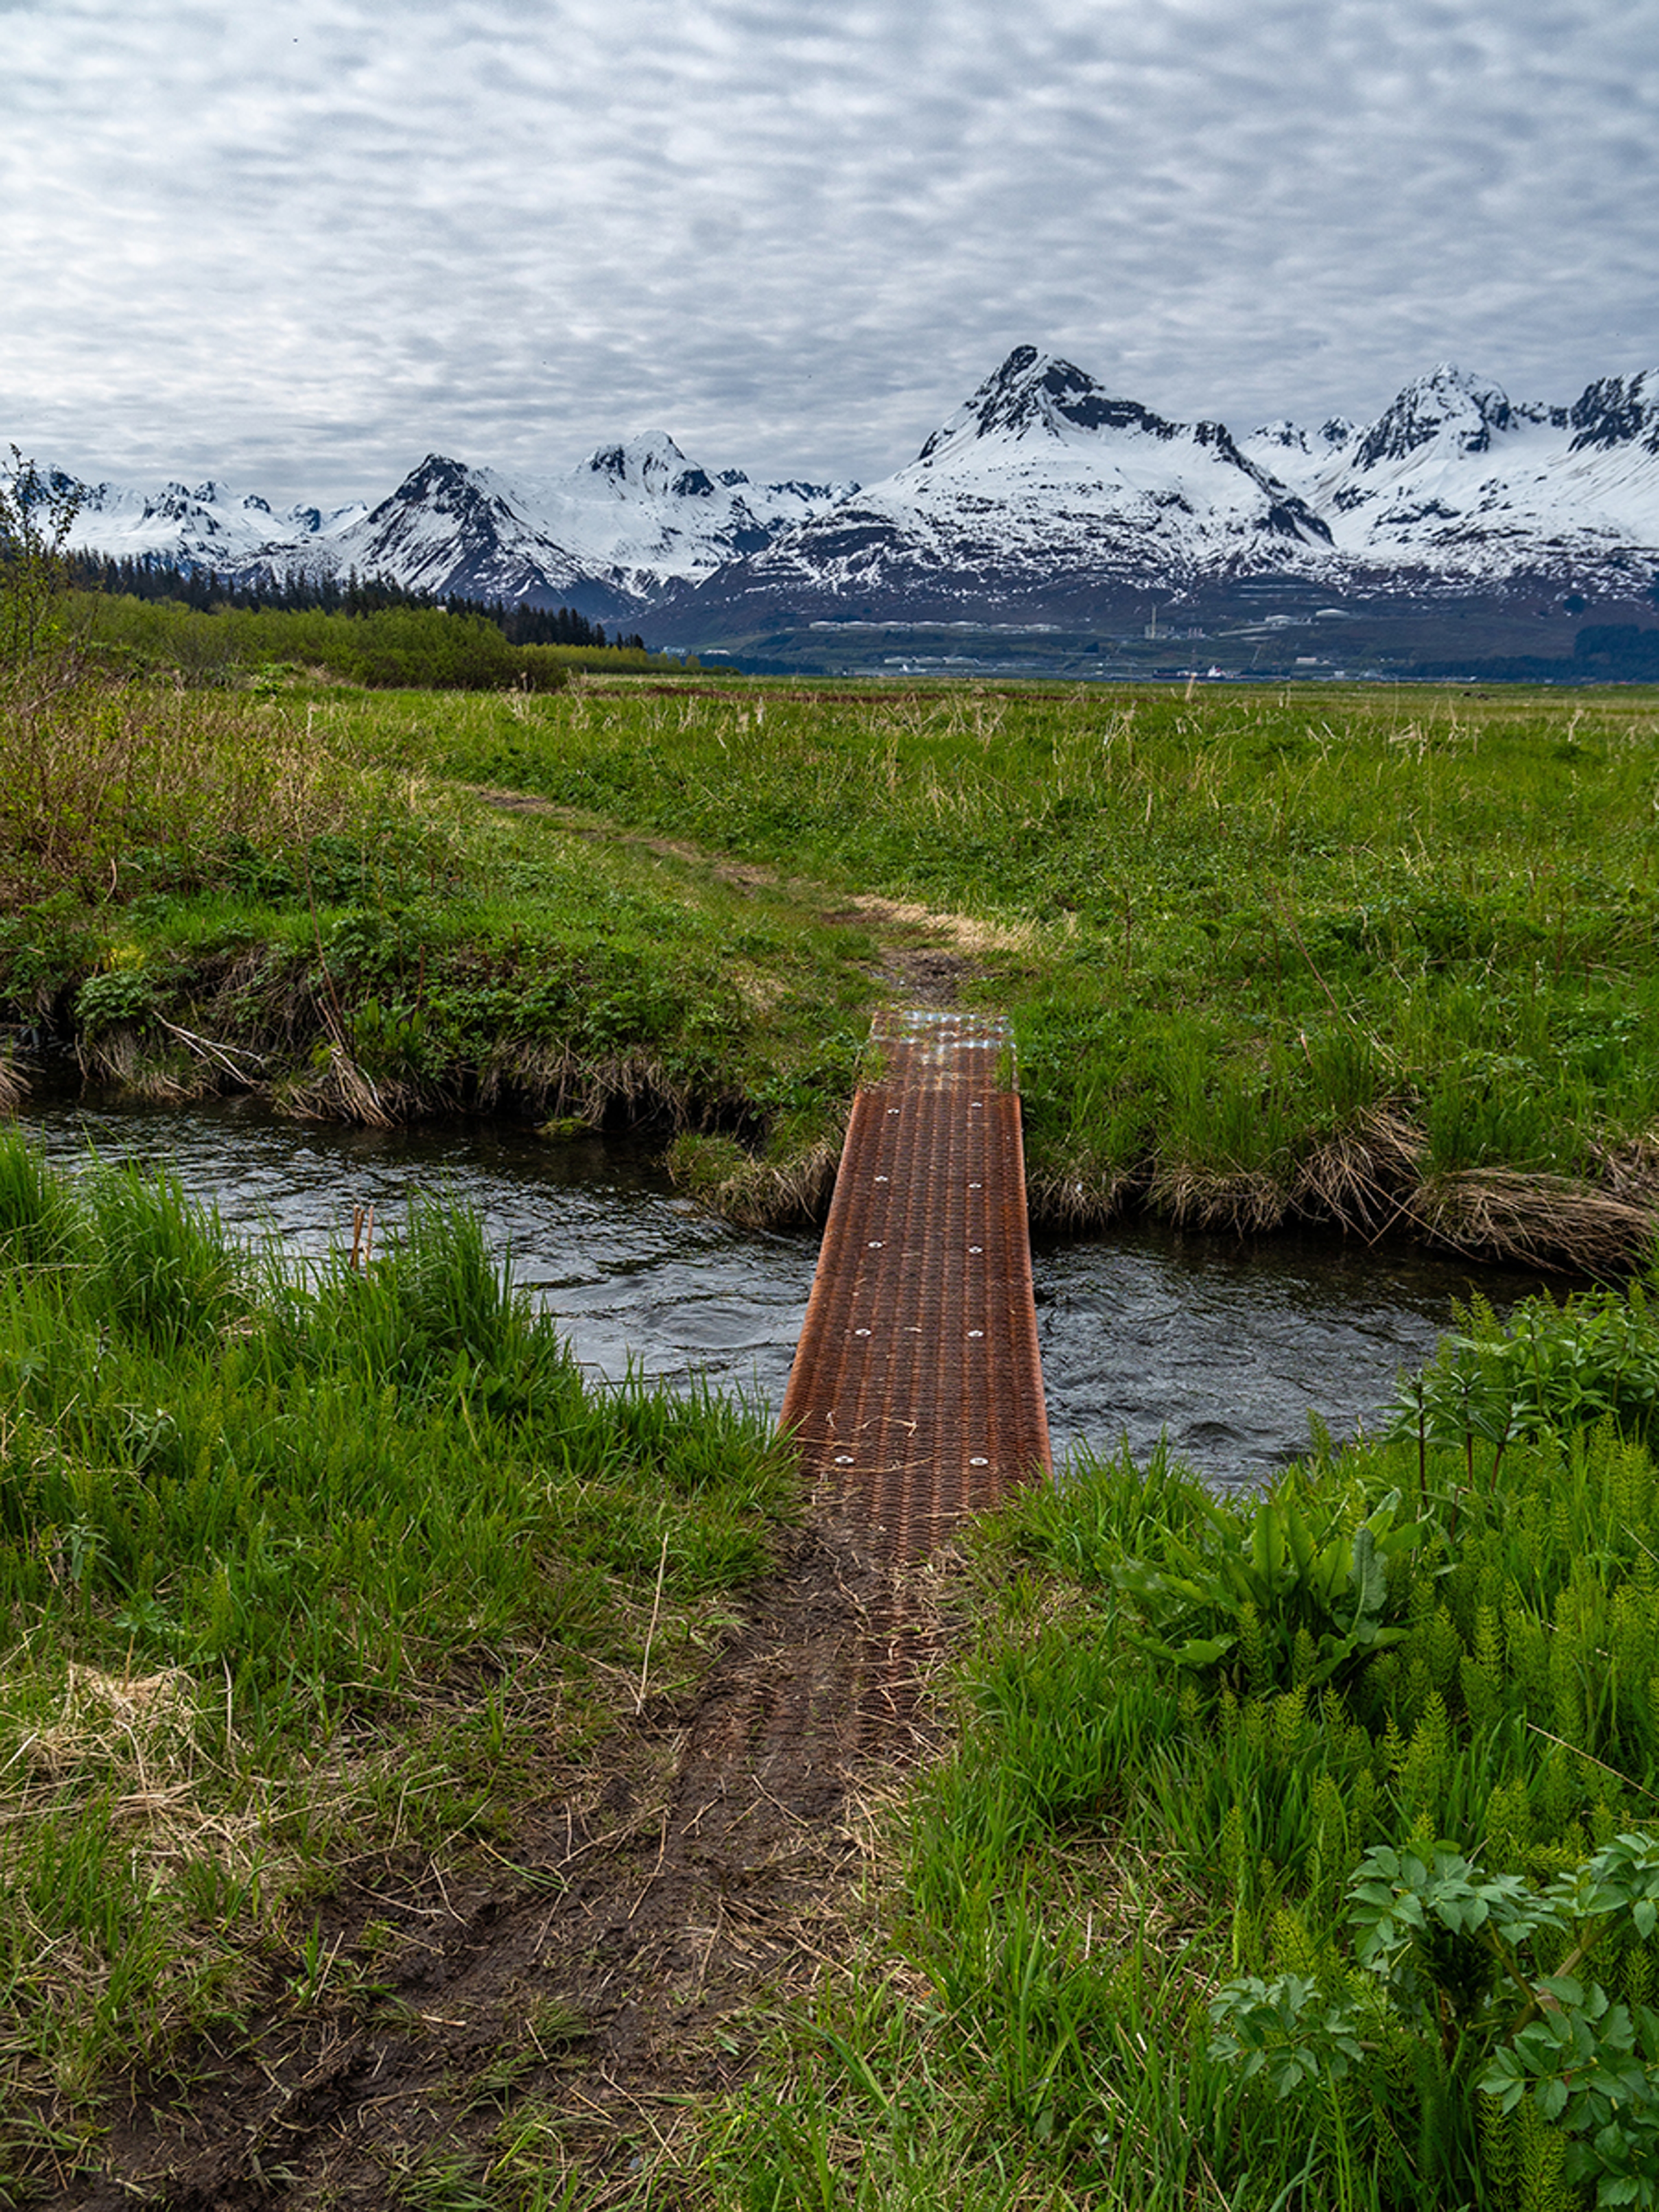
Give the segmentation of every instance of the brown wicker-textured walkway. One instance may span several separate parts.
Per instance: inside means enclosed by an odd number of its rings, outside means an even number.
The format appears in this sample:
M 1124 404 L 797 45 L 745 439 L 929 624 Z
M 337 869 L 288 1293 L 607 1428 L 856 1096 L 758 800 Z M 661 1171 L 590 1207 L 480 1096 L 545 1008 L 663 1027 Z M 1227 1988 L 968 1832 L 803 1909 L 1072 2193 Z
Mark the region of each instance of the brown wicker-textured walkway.
M 920 1558 L 965 1514 L 992 1504 L 1051 1464 L 1030 1266 L 1018 1097 L 1012 1084 L 1012 1039 L 1001 1018 L 927 1011 L 886 1014 L 875 1026 L 878 1074 L 856 1096 L 805 1322 L 781 1413 L 819 1494 L 896 1563 Z

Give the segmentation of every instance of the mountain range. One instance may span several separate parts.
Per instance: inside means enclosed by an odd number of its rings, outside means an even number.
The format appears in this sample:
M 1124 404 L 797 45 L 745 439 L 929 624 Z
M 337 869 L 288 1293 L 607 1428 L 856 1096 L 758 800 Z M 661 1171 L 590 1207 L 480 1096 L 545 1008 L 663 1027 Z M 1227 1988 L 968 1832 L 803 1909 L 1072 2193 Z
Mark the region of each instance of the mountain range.
M 149 556 L 179 565 L 208 567 L 242 584 L 284 575 L 358 573 L 430 592 L 579 606 L 583 611 L 616 614 L 645 608 L 669 585 L 708 574 L 831 505 L 853 487 L 794 483 L 754 485 L 740 469 L 709 475 L 663 434 L 602 447 L 563 474 L 515 477 L 430 454 L 384 501 L 326 510 L 305 504 L 276 511 L 258 495 L 238 495 L 212 480 L 191 489 L 176 482 L 149 495 L 105 483 L 85 484 L 73 538 L 78 546 L 117 558 Z
M 1220 421 L 1174 422 L 1109 391 L 1070 362 L 1020 346 L 924 441 L 915 458 L 876 483 L 754 483 L 740 470 L 706 471 L 660 433 L 602 447 L 562 474 L 514 476 L 431 454 L 378 505 L 283 509 L 212 483 L 150 495 L 88 484 L 76 532 L 87 548 L 207 565 L 245 582 L 282 573 L 358 572 L 436 592 L 557 605 L 647 628 L 655 641 L 706 647 L 848 624 L 1124 631 L 1160 615 L 1195 630 L 1252 617 L 1273 598 L 1286 623 L 1344 611 L 1489 611 L 1510 620 L 1568 608 L 1588 621 L 1647 605 L 1659 580 L 1659 369 L 1601 379 L 1562 405 L 1513 401 L 1497 385 L 1444 363 L 1407 385 L 1373 422 L 1270 423 L 1237 439 Z

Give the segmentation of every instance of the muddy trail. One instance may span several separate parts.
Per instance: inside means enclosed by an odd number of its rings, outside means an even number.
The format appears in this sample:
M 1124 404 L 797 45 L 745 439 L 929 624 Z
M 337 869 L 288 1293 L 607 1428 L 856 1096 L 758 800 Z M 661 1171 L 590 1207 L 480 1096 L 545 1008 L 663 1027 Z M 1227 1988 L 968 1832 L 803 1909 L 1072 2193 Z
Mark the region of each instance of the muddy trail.
M 310 2004 L 295 2007 L 291 1956 L 272 1972 L 268 2005 L 222 2045 L 199 2045 L 111 2113 L 94 2166 L 64 2172 L 46 2201 L 58 2207 L 228 2212 L 234 2208 L 515 2203 L 534 2172 L 556 2185 L 533 2201 L 598 2208 L 623 2199 L 686 2124 L 690 2105 L 742 2079 L 769 2011 L 840 1956 L 869 1845 L 871 1808 L 934 1743 L 925 1685 L 944 1648 L 929 1570 L 896 1570 L 869 1555 L 856 1530 L 820 1515 L 749 1597 L 741 1620 L 695 1692 L 649 1701 L 574 1764 L 504 1846 L 459 1873 L 432 1858 L 405 1857 L 352 1870 L 319 1910 L 326 1971 Z
M 63 2171 L 43 2203 L 86 2212 L 242 2212 L 242 2208 L 550 2204 L 590 2212 L 625 2201 L 690 2130 L 697 2103 L 740 2082 L 781 2002 L 844 1958 L 873 1843 L 873 1811 L 939 1740 L 927 1689 L 946 1650 L 936 1565 L 893 1565 L 890 1539 L 823 1488 L 807 1524 L 785 1536 L 775 1571 L 750 1588 L 720 1650 L 692 1690 L 654 1697 L 568 1759 L 489 1850 L 377 1858 L 350 1866 L 317 1905 L 319 1971 L 296 1975 L 293 1950 L 270 1962 L 266 1989 L 222 2041 L 198 2043 L 108 2110 L 94 2160 Z M 578 834 L 627 838 L 667 862 L 810 903 L 820 920 L 872 928 L 886 991 L 919 1006 L 949 1006 L 987 941 L 972 921 L 792 883 L 667 840 L 630 836 L 522 793 L 478 791 L 486 804 L 553 816 Z

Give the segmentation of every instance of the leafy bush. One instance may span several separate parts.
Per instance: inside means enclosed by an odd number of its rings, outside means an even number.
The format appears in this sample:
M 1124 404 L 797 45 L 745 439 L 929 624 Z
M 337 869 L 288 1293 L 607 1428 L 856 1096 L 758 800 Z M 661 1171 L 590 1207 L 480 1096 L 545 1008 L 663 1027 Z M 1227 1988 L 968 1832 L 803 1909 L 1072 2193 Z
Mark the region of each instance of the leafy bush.
M 0 665 L 27 661 L 61 643 L 64 635 L 63 600 L 69 577 L 67 540 L 82 502 L 82 488 L 65 477 L 44 472 L 12 445 L 10 472 L 0 475 Z
M 1530 2090 L 1536 2112 L 1572 2140 L 1563 2169 L 1567 2183 L 1595 2182 L 1599 2206 L 1659 2206 L 1659 2011 L 1618 2002 L 1580 1972 L 1592 1952 L 1624 1936 L 1646 1945 L 1659 1925 L 1659 1839 L 1625 1833 L 1540 1891 L 1514 1875 L 1488 1875 L 1455 1851 L 1373 1849 L 1355 1870 L 1347 1917 L 1358 1971 L 1334 1996 L 1299 1975 L 1235 1979 L 1211 2002 L 1212 2056 L 1237 2067 L 1244 2081 L 1263 2077 L 1281 2099 L 1320 2084 L 1339 2085 L 1390 2038 L 1438 2061 L 1470 2103 L 1476 2091 L 1512 2114 Z
M 1202 1502 L 1210 1520 L 1209 1541 L 1194 1545 L 1175 1531 L 1165 1531 L 1162 1555 L 1176 1571 L 1131 1560 L 1116 1571 L 1118 1587 L 1135 1597 L 1154 1633 L 1139 1632 L 1136 1640 L 1153 1656 L 1180 1666 L 1216 1670 L 1238 1657 L 1235 1678 L 1240 1691 L 1312 1690 L 1351 1677 L 1373 1656 L 1407 1638 L 1404 1577 L 1388 1569 L 1422 1543 L 1430 1528 L 1425 1522 L 1396 1522 L 1401 1493 L 1392 1491 L 1356 1522 L 1349 1499 L 1304 1499 L 1289 1482 L 1251 1509 L 1246 1540 L 1239 1541 L 1238 1510 Z
M 319 636 L 317 659 L 341 675 L 369 686 L 463 690 L 520 688 L 556 690 L 564 681 L 562 671 L 542 663 L 532 671 L 523 652 L 509 645 L 499 628 L 480 617 L 449 615 L 439 610 L 382 609 L 360 617 L 324 617 L 313 618 Z
M 1019 2047 L 1044 2103 L 1006 2118 L 1073 2191 L 1113 2203 L 1186 2203 L 1200 2146 L 1209 2203 L 1339 2203 L 1375 2212 L 1560 2212 L 1654 2203 L 1659 2174 L 1659 1465 L 1635 1431 L 1644 1423 L 1649 1301 L 1640 1293 L 1534 1304 L 1506 1331 L 1478 1310 L 1433 1369 L 1401 1391 L 1444 1413 L 1285 1469 L 1261 1497 L 1214 1498 L 1170 1462 L 1085 1462 L 1019 1502 L 988 1540 L 1000 1626 L 966 1667 L 962 1747 L 914 1798 L 905 1888 L 905 1948 L 942 1996 L 963 2056 Z M 1122 2069 L 1163 2054 L 1132 2093 Z M 1140 2196 L 1124 2158 L 1122 2129 L 1135 2143 Z
M 1486 1304 L 1476 1297 L 1462 1313 L 1463 1328 L 1443 1339 L 1437 1358 L 1419 1376 L 1402 1383 L 1391 1412 L 1388 1432 L 1394 1437 L 1462 1444 L 1471 1470 L 1477 1443 L 1491 1446 L 1494 1482 L 1507 1444 L 1515 1440 L 1548 1433 L 1559 1437 L 1605 1419 L 1626 1434 L 1650 1440 L 1659 1422 L 1659 1328 L 1639 1283 L 1626 1291 L 1576 1294 L 1560 1304 L 1545 1293 L 1522 1302 L 1501 1326 Z
M 154 1008 L 155 999 L 154 978 L 141 967 L 117 967 L 88 977 L 76 995 L 76 1018 L 88 1037 L 106 1028 L 143 1020 Z

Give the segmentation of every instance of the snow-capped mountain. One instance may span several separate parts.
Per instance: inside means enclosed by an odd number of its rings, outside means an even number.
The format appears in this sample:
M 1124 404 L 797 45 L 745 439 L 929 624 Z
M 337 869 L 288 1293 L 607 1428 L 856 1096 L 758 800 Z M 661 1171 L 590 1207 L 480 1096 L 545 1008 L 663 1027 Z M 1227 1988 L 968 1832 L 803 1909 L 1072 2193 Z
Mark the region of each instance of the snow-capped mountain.
M 1263 469 L 1288 483 L 1310 483 L 1315 476 L 1353 442 L 1358 427 L 1345 416 L 1328 418 L 1316 431 L 1310 431 L 1286 418 L 1263 426 L 1239 442 L 1243 454 Z
M 938 621 L 977 608 L 1056 607 L 1107 592 L 1181 586 L 1200 576 L 1280 565 L 1288 557 L 1329 550 L 1329 532 L 1311 506 L 1242 452 L 1220 422 L 1172 423 L 1134 402 L 1116 398 L 1072 362 L 1019 347 L 924 444 L 914 462 L 773 540 L 768 548 L 717 574 L 696 596 L 697 612 L 779 599 L 823 617 L 866 610 L 889 615 L 903 605 Z
M 149 553 L 246 580 L 299 571 L 378 577 L 434 592 L 573 605 L 587 614 L 643 623 L 661 642 L 714 643 L 811 620 L 1105 625 L 1164 598 L 1219 620 L 1279 589 L 1304 595 L 1310 615 L 1326 602 L 1504 601 L 1517 621 L 1572 598 L 1642 607 L 1659 577 L 1659 368 L 1596 380 L 1567 404 L 1514 401 L 1492 382 L 1443 364 L 1411 383 L 1370 423 L 1334 416 L 1313 429 L 1280 420 L 1237 441 L 1219 420 L 1177 422 L 1108 390 L 1069 361 L 1020 346 L 927 438 L 910 462 L 872 485 L 752 482 L 738 469 L 710 473 L 662 434 L 602 446 L 562 472 L 516 476 L 431 454 L 373 508 L 272 507 L 213 482 L 149 494 L 88 485 L 75 536 L 85 548 L 118 556 Z
M 1570 406 L 1514 404 L 1498 386 L 1444 365 L 1408 385 L 1370 424 L 1335 416 L 1312 430 L 1283 420 L 1237 441 L 1219 422 L 1177 424 L 1108 392 L 1073 364 L 1020 347 L 923 446 L 915 461 L 657 609 L 659 631 L 684 640 L 776 620 L 1107 622 L 1143 594 L 1202 599 L 1213 614 L 1252 579 L 1278 578 L 1323 599 L 1505 594 L 1556 587 L 1613 600 L 1638 598 L 1659 572 L 1659 371 L 1594 383 Z
M 738 468 L 713 475 L 690 461 L 671 439 L 659 434 L 603 447 L 564 474 L 520 478 L 431 454 L 383 501 L 329 510 L 300 505 L 278 512 L 256 494 L 238 495 L 211 481 L 192 489 L 173 483 L 151 494 L 105 483 L 85 485 L 71 543 L 112 557 L 152 556 L 177 565 L 204 567 L 245 582 L 294 574 L 374 576 L 434 593 L 573 604 L 605 616 L 638 611 L 668 583 L 697 578 L 763 545 L 856 487 L 795 481 L 756 484 Z
M 1342 566 L 1359 571 L 1424 572 L 1472 582 L 1496 581 L 1517 574 L 1573 576 L 1659 549 L 1659 371 L 1594 382 L 1571 406 L 1513 402 L 1498 386 L 1444 364 L 1408 385 L 1370 425 L 1329 424 L 1311 437 L 1285 423 L 1254 434 L 1244 450 L 1273 463 L 1322 518 Z
M 302 505 L 276 511 L 258 493 L 240 494 L 210 479 L 191 489 L 173 482 L 149 494 L 106 483 L 82 485 L 82 501 L 71 542 L 115 558 L 150 555 L 225 569 L 290 554 L 294 566 L 326 564 L 328 547 L 367 513 L 362 502 L 330 510 Z
M 602 447 L 563 475 L 518 479 L 431 455 L 391 495 L 342 535 L 340 562 L 415 588 L 489 598 L 549 599 L 623 611 L 641 608 L 670 581 L 696 579 L 769 544 L 780 532 L 814 516 L 854 487 L 793 482 L 757 485 L 736 468 L 714 476 L 689 460 L 671 438 L 659 434 Z

